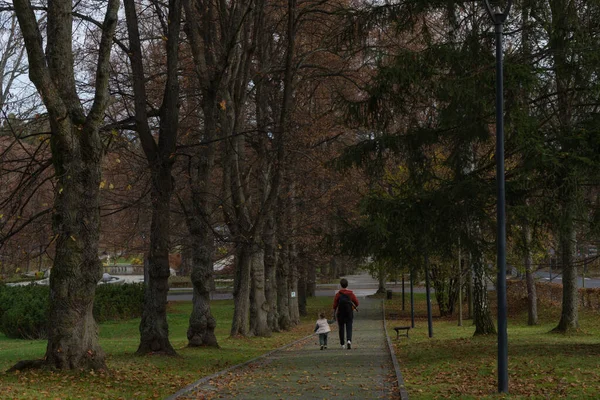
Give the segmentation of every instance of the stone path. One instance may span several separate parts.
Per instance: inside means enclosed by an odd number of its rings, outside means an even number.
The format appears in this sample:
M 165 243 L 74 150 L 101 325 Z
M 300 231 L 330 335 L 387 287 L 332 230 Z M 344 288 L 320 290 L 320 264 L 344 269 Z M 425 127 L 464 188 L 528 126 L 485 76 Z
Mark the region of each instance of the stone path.
M 359 399 L 381 399 L 400 398 L 396 377 L 387 345 L 383 326 L 381 304 L 380 300 L 362 298 L 360 302 L 359 312 L 355 314 L 352 350 L 340 349 L 337 327 L 332 324 L 334 331 L 329 334 L 328 349 L 320 350 L 316 335 L 257 361 L 209 380 L 201 380 L 186 393 L 172 397 L 179 399 L 286 399 L 291 398 L 314 399 L 354 398 Z

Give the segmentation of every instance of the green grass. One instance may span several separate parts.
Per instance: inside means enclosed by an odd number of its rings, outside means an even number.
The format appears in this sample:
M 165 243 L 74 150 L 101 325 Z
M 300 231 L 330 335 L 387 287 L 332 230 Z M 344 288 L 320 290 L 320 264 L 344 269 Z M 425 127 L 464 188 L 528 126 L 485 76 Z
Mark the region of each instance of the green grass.
M 216 332 L 221 349 L 187 348 L 186 332 L 191 308 L 191 302 L 171 303 L 168 316 L 171 343 L 178 352 L 179 357 L 147 356 L 138 356 L 134 354 L 139 343 L 139 319 L 120 322 L 105 323 L 100 325 L 100 342 L 107 355 L 108 372 L 59 372 L 47 370 L 33 370 L 16 373 L 0 373 L 0 397 L 14 399 L 138 399 L 165 398 L 187 385 L 203 377 L 258 356 L 311 333 L 318 311 L 330 309 L 331 298 L 314 298 L 309 300 L 307 317 L 303 319 L 301 324 L 288 332 L 275 333 L 269 338 L 230 338 L 229 333 L 233 310 L 233 301 L 215 301 L 211 303 L 211 309 L 217 321 Z M 45 351 L 46 341 L 16 340 L 0 335 L 0 370 L 5 371 L 19 360 L 41 358 Z
M 580 309 L 580 331 L 570 335 L 550 333 L 560 320 L 560 308 L 540 305 L 539 314 L 540 324 L 532 327 L 527 325 L 527 313 L 523 310 L 513 312 L 508 322 L 509 364 L 509 396 L 497 394 L 497 351 L 496 336 L 473 337 L 474 329 L 471 320 L 463 320 L 463 327 L 458 327 L 456 318 L 448 319 L 435 318 L 433 325 L 434 338 L 428 338 L 427 320 L 419 303 L 419 317 L 416 321 L 416 327 L 410 333 L 410 339 L 402 338 L 394 341 L 400 366 L 407 389 L 411 399 L 455 398 L 466 399 L 504 398 L 517 399 L 525 398 L 542 399 L 566 398 L 571 399 L 597 399 L 600 395 L 600 318 L 597 313 Z M 403 312 L 401 320 L 388 322 L 390 338 L 395 336 L 392 326 L 409 325 L 408 312 Z M 400 299 L 386 302 L 386 308 L 398 311 L 400 307 Z M 423 295 L 416 298 L 425 305 Z

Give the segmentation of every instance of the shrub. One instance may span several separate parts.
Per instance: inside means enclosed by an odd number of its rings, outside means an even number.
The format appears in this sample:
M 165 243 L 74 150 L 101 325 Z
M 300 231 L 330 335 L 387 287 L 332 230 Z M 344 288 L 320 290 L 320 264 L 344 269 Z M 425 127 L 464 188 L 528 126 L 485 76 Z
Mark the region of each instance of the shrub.
M 37 339 L 46 337 L 47 324 L 49 290 L 48 286 L 31 285 L 25 286 L 11 287 L 2 285 L 0 288 L 0 331 L 10 338 Z
M 49 286 L 34 285 L 11 287 L 0 284 L 0 332 L 11 338 L 36 339 L 42 339 L 47 337 L 48 314 L 49 308 Z M 106 285 L 102 284 L 97 287 L 93 311 L 96 321 L 101 322 L 112 320 L 120 320 L 133 318 L 141 316 L 142 312 L 144 292 L 144 284 Z
M 94 316 L 97 322 L 102 322 L 112 320 L 121 320 L 135 318 L 141 316 L 142 312 L 144 295 L 144 283 L 136 283 L 134 284 L 124 284 L 120 285 L 102 284 L 97 287 L 94 305 Z

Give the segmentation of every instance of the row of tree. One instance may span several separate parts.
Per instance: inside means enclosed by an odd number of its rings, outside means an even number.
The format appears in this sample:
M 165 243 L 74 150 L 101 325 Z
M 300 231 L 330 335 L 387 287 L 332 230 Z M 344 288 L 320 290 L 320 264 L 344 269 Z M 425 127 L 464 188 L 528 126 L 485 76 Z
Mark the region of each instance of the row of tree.
M 325 2 L 214 1 L 192 0 L 149 1 L 111 0 L 102 3 L 59 0 L 46 3 L 17 0 L 2 9 L 15 14 L 28 58 L 29 77 L 41 99 L 36 116 L 16 115 L 4 123 L 2 176 L 12 183 L 3 188 L 2 245 L 4 250 L 32 240 L 34 231 L 45 237 L 43 251 L 52 257 L 50 321 L 47 352 L 42 363 L 63 369 L 105 367 L 105 357 L 97 339 L 97 327 L 92 314 L 95 288 L 103 270 L 98 255 L 109 246 L 122 249 L 129 243 L 147 247 L 145 261 L 146 288 L 138 354 L 172 354 L 166 314 L 170 255 L 175 237 L 190 265 L 194 294 L 188 334 L 189 346 L 218 346 L 209 298 L 216 244 L 235 254 L 234 311 L 231 335 L 266 335 L 295 326 L 314 287 L 317 266 L 328 265 L 328 276 L 342 272 L 343 256 L 326 257 L 322 237 L 336 229 L 335 215 L 347 213 L 353 201 L 347 190 L 356 174 L 339 174 L 326 170 L 326 162 L 338 151 L 344 130 L 334 110 L 336 94 L 348 90 L 343 82 L 351 78 L 353 53 L 339 41 L 341 4 Z

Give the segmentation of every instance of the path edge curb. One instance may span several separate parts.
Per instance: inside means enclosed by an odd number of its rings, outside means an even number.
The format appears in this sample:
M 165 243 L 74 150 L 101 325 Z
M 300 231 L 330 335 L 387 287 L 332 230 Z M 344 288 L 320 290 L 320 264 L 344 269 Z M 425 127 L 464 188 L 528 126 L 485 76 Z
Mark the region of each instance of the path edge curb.
M 309 338 L 315 334 L 311 334 L 291 342 L 242 363 L 238 364 L 217 372 L 211 375 L 202 378 L 188 385 L 163 400 L 175 400 L 179 397 L 191 391 L 195 388 L 204 384 L 213 379 L 232 371 L 263 359 L 266 358 L 275 353 L 283 350 Z
M 398 385 L 400 397 L 401 400 L 409 400 L 408 392 L 407 392 L 400 369 L 399 365 L 392 343 L 388 334 L 387 326 L 387 322 L 385 314 L 385 300 L 382 301 L 383 326 L 388 347 L 390 355 L 394 368 Z

